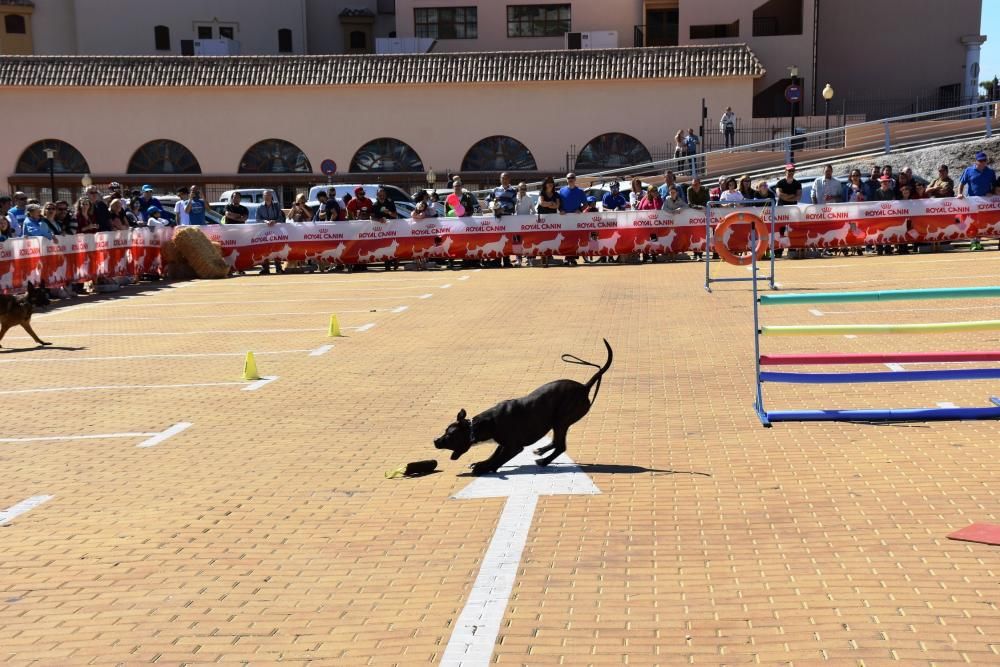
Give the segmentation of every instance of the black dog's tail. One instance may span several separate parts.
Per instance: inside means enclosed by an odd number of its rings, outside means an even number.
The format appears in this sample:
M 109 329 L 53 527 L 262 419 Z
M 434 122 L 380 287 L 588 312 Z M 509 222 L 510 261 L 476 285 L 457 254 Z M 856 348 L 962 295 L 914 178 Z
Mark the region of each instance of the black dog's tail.
M 613 351 L 607 340 L 602 339 L 607 349 L 608 355 L 605 365 L 602 367 L 594 363 L 585 361 L 573 355 L 567 354 L 563 354 L 561 358 L 563 362 L 589 366 L 599 369 L 597 373 L 591 378 L 585 386 L 589 393 L 590 387 L 595 387 L 594 394 L 590 401 L 591 405 L 595 401 L 600 389 L 602 377 L 612 365 L 613 355 Z

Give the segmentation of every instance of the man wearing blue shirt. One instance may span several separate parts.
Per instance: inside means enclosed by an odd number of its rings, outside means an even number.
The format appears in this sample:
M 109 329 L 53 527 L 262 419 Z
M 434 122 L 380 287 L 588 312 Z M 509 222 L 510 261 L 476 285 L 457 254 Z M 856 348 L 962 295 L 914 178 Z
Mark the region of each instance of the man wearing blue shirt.
M 669 191 L 671 187 L 676 187 L 678 191 L 681 200 L 686 203 L 686 193 L 685 189 L 677 183 L 675 173 L 671 170 L 667 170 L 664 174 L 664 184 L 659 187 L 658 190 L 661 200 L 666 200 L 669 196 Z
M 191 195 L 184 209 L 188 215 L 188 224 L 193 225 L 202 226 L 206 224 L 206 205 L 203 199 L 201 199 L 199 187 L 193 184 L 190 189 Z
M 26 208 L 26 216 L 24 220 L 23 231 L 23 236 L 28 237 L 44 237 L 49 240 L 53 240 L 53 236 L 51 231 L 46 224 L 42 216 L 42 208 L 37 204 L 29 204 Z
M 988 157 L 985 152 L 978 152 L 975 157 L 976 161 L 974 165 L 966 168 L 960 179 L 958 198 L 963 198 L 967 196 L 991 196 L 996 182 L 996 174 L 988 165 Z M 971 250 L 983 250 L 980 238 L 976 237 L 969 246 Z
M 610 192 L 604 195 L 602 199 L 603 211 L 622 211 L 628 209 L 628 202 L 626 198 L 620 194 L 620 186 L 618 182 L 614 182 L 609 185 Z
M 14 206 L 9 209 L 8 216 L 14 236 L 22 236 L 22 226 L 26 216 L 27 195 L 23 192 L 14 192 L 13 199 Z
M 582 189 L 576 186 L 576 174 L 571 172 L 566 175 L 567 185 L 559 190 L 559 194 L 562 200 L 562 208 L 567 213 L 577 213 L 583 210 L 586 205 L 587 195 Z M 569 266 L 577 266 L 578 256 L 567 256 L 564 263 Z
M 148 212 L 149 208 L 154 207 L 162 212 L 164 210 L 160 201 L 153 196 L 154 188 L 150 185 L 147 184 L 142 186 L 140 200 L 140 215 L 144 221 L 148 221 Z

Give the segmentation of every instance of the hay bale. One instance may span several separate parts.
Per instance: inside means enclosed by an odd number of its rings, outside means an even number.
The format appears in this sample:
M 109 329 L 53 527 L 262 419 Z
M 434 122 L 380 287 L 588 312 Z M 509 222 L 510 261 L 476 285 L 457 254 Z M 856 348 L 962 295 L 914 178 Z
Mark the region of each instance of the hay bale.
M 186 226 L 175 232 L 173 239 L 179 253 L 186 263 L 192 267 L 199 278 L 206 279 L 226 278 L 230 270 L 223 259 L 220 251 L 200 230 L 195 227 Z
M 164 271 L 165 276 L 170 280 L 181 281 L 192 280 L 198 277 L 193 268 L 182 260 L 179 260 L 166 264 Z
M 180 260 L 180 256 L 175 243 L 172 238 L 163 241 L 160 247 L 161 260 L 164 265 Z

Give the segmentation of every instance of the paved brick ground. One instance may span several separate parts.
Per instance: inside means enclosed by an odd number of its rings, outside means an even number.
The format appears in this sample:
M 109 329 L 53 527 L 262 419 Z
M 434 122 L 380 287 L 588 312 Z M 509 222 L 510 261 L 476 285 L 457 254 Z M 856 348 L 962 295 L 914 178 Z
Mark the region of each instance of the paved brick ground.
M 431 441 L 461 406 L 473 413 L 557 377 L 587 378 L 587 370 L 558 361 L 564 351 L 600 361 L 604 336 L 615 346 L 616 360 L 591 414 L 570 432 L 570 453 L 601 489 L 602 495 L 541 497 L 493 658 L 498 664 L 875 664 L 1000 663 L 999 549 L 947 540 L 945 535 L 974 521 L 999 522 L 997 422 L 890 425 L 786 424 L 763 430 L 752 413 L 752 319 L 747 284 L 731 284 L 705 295 L 700 265 L 681 264 L 461 272 L 255 277 L 170 288 L 40 316 L 35 327 L 49 341 L 82 349 L 0 352 L 1 391 L 101 386 L 107 389 L 2 394 L 5 437 L 158 431 L 183 420 L 194 426 L 154 448 L 136 448 L 139 438 L 0 444 L 0 509 L 42 493 L 55 498 L 0 528 L 0 662 L 49 664 L 196 663 L 415 665 L 439 662 L 505 500 L 450 500 L 470 479 L 455 476 L 489 450 L 476 448 L 459 463 L 442 460 L 442 473 L 417 480 L 385 480 L 382 472 L 403 462 L 435 456 Z M 980 253 L 779 263 L 779 281 L 788 289 L 851 289 L 994 284 L 1000 254 Z M 985 407 L 996 382 L 767 388 L 770 407 L 919 407 L 944 402 Z M 995 319 L 998 300 L 882 304 L 768 309 L 768 324 Z M 1000 334 L 764 339 L 765 351 L 996 349 Z M 238 381 L 247 349 L 257 352 L 260 371 L 280 379 L 253 393 L 234 385 L 143 388 Z M 376 326 L 334 341 L 326 337 L 328 315 L 336 312 L 344 327 Z M 307 352 L 332 342 L 335 348 L 320 357 Z M 721 267 L 720 275 L 747 275 L 743 268 Z M 4 345 L 25 347 L 31 341 L 12 336 Z

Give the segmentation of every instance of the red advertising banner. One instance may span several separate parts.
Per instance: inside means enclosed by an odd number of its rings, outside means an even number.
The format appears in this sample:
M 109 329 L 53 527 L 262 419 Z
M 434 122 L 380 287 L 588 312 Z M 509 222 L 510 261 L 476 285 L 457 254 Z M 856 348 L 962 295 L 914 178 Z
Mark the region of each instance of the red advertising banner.
M 495 258 L 513 254 L 606 256 L 642 252 L 704 251 L 707 245 L 704 210 L 685 209 L 674 213 L 659 211 L 602 212 L 560 215 L 453 218 L 325 223 L 210 225 L 201 229 L 222 247 L 223 257 L 232 269 L 243 270 L 268 260 L 295 261 L 316 260 L 329 263 L 360 264 L 396 259 Z M 774 223 L 777 248 L 831 248 L 880 244 L 929 243 L 985 237 L 1000 237 L 1000 198 L 969 198 L 788 206 L 778 207 Z M 0 292 L 21 291 L 27 282 L 43 280 L 49 287 L 110 277 L 155 273 L 161 270 L 160 244 L 172 234 L 172 229 L 136 230 L 61 237 L 52 242 L 36 237 L 0 242 Z M 732 251 L 745 251 L 749 240 L 749 224 L 730 226 L 723 241 Z M 713 205 L 711 223 L 714 229 L 732 209 Z M 770 208 L 749 209 L 770 223 Z

